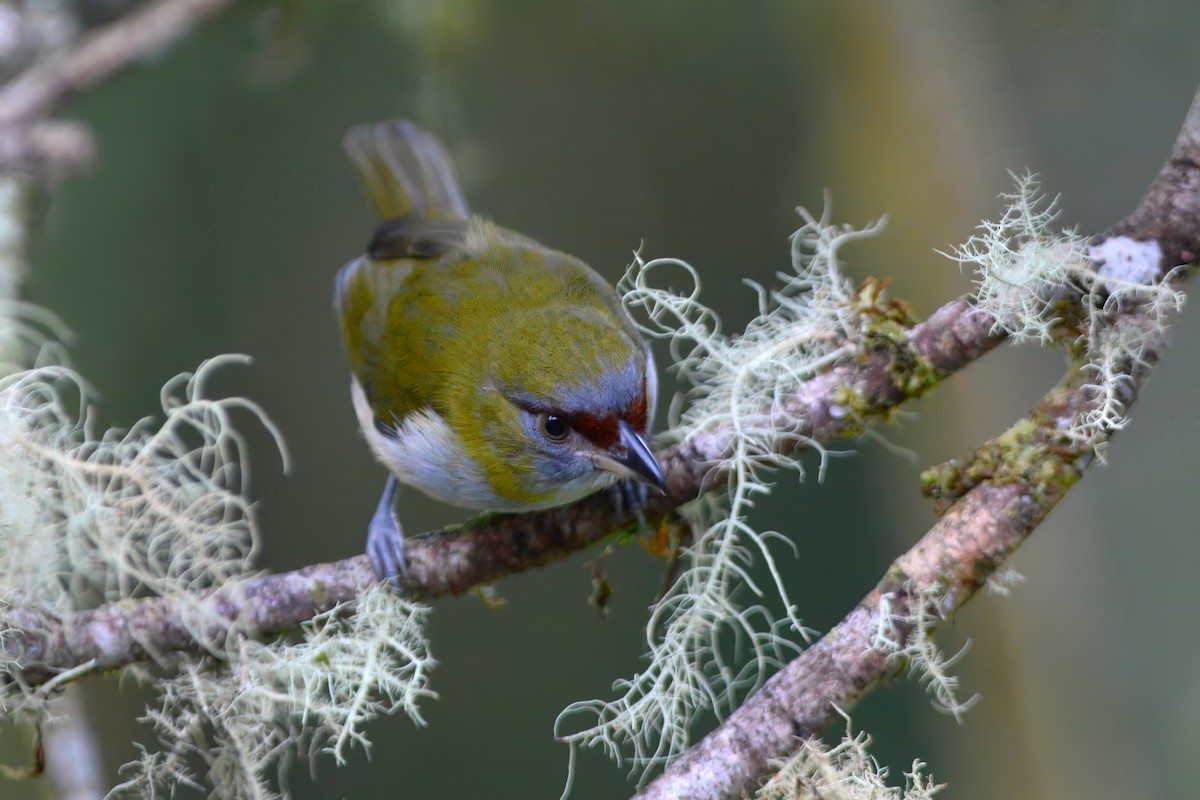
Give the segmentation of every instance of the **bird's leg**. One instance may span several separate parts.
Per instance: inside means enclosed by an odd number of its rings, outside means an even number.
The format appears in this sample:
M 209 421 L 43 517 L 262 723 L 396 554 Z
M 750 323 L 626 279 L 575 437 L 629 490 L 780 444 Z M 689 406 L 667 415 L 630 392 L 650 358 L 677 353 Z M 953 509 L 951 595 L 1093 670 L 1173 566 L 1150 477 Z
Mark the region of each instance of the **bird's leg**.
M 396 589 L 400 589 L 398 578 L 405 570 L 405 562 L 403 550 L 403 535 L 394 508 L 398 485 L 395 475 L 389 474 L 378 505 L 369 525 L 366 551 L 376 575 L 382 580 L 389 581 Z

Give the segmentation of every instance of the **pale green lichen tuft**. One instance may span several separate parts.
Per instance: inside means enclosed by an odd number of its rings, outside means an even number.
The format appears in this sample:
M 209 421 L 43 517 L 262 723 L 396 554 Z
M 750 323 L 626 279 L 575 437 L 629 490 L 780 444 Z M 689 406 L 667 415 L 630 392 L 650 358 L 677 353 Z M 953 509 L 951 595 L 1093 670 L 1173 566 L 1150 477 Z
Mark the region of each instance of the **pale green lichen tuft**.
M 246 362 L 245 357 L 227 356 L 205 362 L 195 373 L 186 373 L 165 384 L 162 394 L 163 423 L 144 418 L 127 431 L 97 427 L 91 388 L 70 368 L 50 366 L 14 373 L 0 380 L 0 482 L 7 496 L 0 505 L 0 582 L 11 594 L 11 600 L 65 611 L 144 594 L 165 594 L 202 588 L 244 574 L 259 542 L 253 506 L 242 492 L 247 468 L 244 441 L 231 422 L 235 412 L 250 412 L 283 444 L 278 432 L 254 403 L 241 398 L 209 399 L 204 384 L 221 365 Z
M 384 586 L 362 594 L 353 612 L 337 607 L 305 623 L 298 642 L 266 644 L 239 638 L 223 664 L 188 661 L 180 665 L 179 675 L 160 684 L 160 705 L 149 710 L 143 720 L 151 723 L 164 749 L 124 768 L 125 781 L 110 796 L 140 798 L 172 785 L 206 784 L 220 797 L 278 798 L 277 785 L 286 796 L 287 770 L 298 756 L 313 759 L 324 752 L 342 766 L 351 747 L 371 747 L 362 727 L 377 716 L 401 711 L 423 726 L 418 701 L 436 696 L 427 686 L 434 662 L 423 632 L 429 607 L 405 600 Z M 164 782 L 164 773 L 174 773 L 174 782 Z M 204 766 L 204 775 L 195 774 L 198 763 Z
M 841 272 L 840 251 L 844 244 L 879 233 L 882 221 L 857 231 L 799 211 L 805 225 L 792 236 L 792 272 L 778 274 L 780 284 L 773 290 L 751 283 L 759 298 L 759 315 L 738 335 L 723 334 L 717 314 L 699 301 L 700 279 L 694 267 L 675 259 L 635 260 L 619 288 L 646 336 L 667 341 L 679 376 L 691 386 L 687 411 L 674 407 L 665 440 L 715 435 L 728 440 L 729 455 L 714 467 L 714 474 L 726 475 L 727 491 L 692 503 L 682 511 L 695 536 L 685 552 L 687 566 L 652 610 L 647 631 L 645 670 L 615 684 L 616 699 L 578 702 L 565 709 L 556 721 L 556 734 L 573 747 L 600 747 L 618 762 L 627 760 L 635 774 L 668 762 L 689 746 L 689 725 L 703 710 L 726 714 L 810 633 L 801 623 L 784 584 L 771 543 L 791 544 L 781 533 L 756 531 L 747 519 L 755 497 L 771 490 L 768 472 L 783 468 L 803 477 L 806 470 L 794 452 L 803 445 L 817 453 L 822 473 L 828 456 L 823 447 L 788 427 L 790 412 L 782 401 L 805 380 L 854 352 L 852 343 L 862 321 L 852 302 L 854 287 Z M 692 288 L 680 293 L 653 285 L 664 271 L 680 270 Z M 766 563 L 769 585 L 759 585 L 749 572 L 755 559 Z M 776 621 L 765 605 L 772 600 L 782 604 L 786 618 Z M 753 598 L 749 607 L 734 597 L 740 592 Z
M 1026 578 L 1018 571 L 1009 566 L 988 576 L 985 580 L 985 588 L 989 595 L 1001 597 L 1007 597 L 1015 587 L 1025 582 Z
M 217 797 L 273 798 L 295 756 L 329 752 L 340 765 L 351 747 L 368 747 L 363 727 L 377 715 L 402 711 L 421 724 L 418 701 L 433 696 L 427 685 L 434 664 L 422 629 L 429 609 L 378 589 L 363 596 L 354 611 L 336 608 L 305 625 L 299 640 L 258 643 L 229 630 L 214 636 L 212 615 L 202 615 L 195 591 L 249 575 L 260 536 L 252 502 L 245 492 L 248 469 L 245 443 L 234 422 L 238 414 L 259 420 L 283 447 L 277 430 L 257 405 L 242 398 L 211 398 L 206 387 L 215 370 L 246 358 L 224 355 L 168 382 L 162 393 L 163 422 L 144 419 L 128 430 L 100 430 L 90 387 L 71 369 L 51 365 L 12 373 L 0 380 L 0 585 L 0 671 L 19 676 L 19 657 L 5 648 L 6 608 L 17 605 L 63 612 L 150 594 L 194 604 L 184 615 L 209 654 L 200 659 L 178 657 L 152 671 L 143 666 L 126 672 L 154 684 L 159 698 L 146 715 L 164 747 L 127 766 L 116 796 L 173 798 L 182 787 L 206 787 Z M 54 687 L 91 669 L 87 664 L 35 690 L 10 681 L 0 695 L 0 710 L 29 721 L 43 717 Z
M 888 783 L 890 769 L 880 765 L 870 753 L 871 737 L 865 733 L 853 734 L 850 717 L 843 713 L 848 729 L 838 745 L 830 747 L 818 739 L 810 739 L 802 742 L 795 755 L 783 764 L 772 778 L 754 794 L 753 800 L 930 800 L 945 786 L 934 783 L 932 776 L 926 773 L 926 764 L 918 759 L 914 761 L 910 770 L 904 772 L 904 786 L 893 786 Z
M 937 589 L 918 593 L 911 601 L 912 614 L 897 614 L 893 608 L 894 594 L 886 593 L 880 597 L 876 630 L 871 646 L 875 651 L 885 654 L 893 661 L 907 665 L 908 674 L 924 684 L 935 709 L 953 716 L 961 723 L 964 715 L 981 698 L 977 693 L 964 700 L 960 698 L 959 678 L 949 671 L 969 652 L 970 640 L 955 654 L 948 656 L 938 647 L 934 638 L 935 631 L 945 619 L 941 611 L 945 604 L 945 594 Z
M 20 646 L 14 646 L 9 608 L 64 613 L 137 597 L 161 595 L 185 606 L 184 618 L 208 653 L 202 658 L 176 656 L 154 665 L 130 667 L 122 673 L 151 683 L 159 697 L 147 714 L 164 747 L 143 750 L 113 795 L 172 799 L 186 789 L 216 797 L 267 798 L 287 790 L 283 777 L 297 755 L 328 753 L 340 764 L 352 747 L 368 747 L 364 726 L 377 715 L 402 711 L 422 725 L 418 702 L 432 695 L 427 682 L 434 664 L 422 629 L 429 609 L 379 589 L 366 593 L 353 611 L 341 607 L 315 618 L 293 639 L 259 644 L 228 628 L 214 636 L 214 618 L 196 603 L 195 591 L 250 575 L 260 532 L 247 486 L 249 468 L 246 445 L 238 426 L 248 420 L 264 426 L 287 462 L 281 434 L 258 405 L 241 397 L 212 397 L 207 389 L 214 372 L 249 359 L 223 355 L 167 382 L 161 393 L 161 422 L 147 417 L 126 430 L 100 427 L 93 389 L 68 365 L 62 345 L 69 333 L 51 312 L 19 300 L 26 270 L 26 181 L 19 176 L 0 176 L 0 711 L 7 721 L 45 723 L 56 689 L 93 669 L 90 663 L 60 674 L 36 689 L 21 683 Z
M 1047 201 L 1042 193 L 1036 175 L 1010 173 L 1016 184 L 1015 191 L 1000 195 L 1006 206 L 1000 221 L 982 221 L 978 227 L 981 232 L 972 236 L 949 257 L 974 271 L 974 297 L 977 307 L 995 318 L 994 328 L 1007 334 L 1015 341 L 1037 341 L 1048 344 L 1054 340 L 1054 328 L 1061 320 L 1057 313 L 1062 288 L 1073 275 L 1088 270 L 1084 239 L 1074 230 L 1052 228 L 1060 213 L 1057 197 Z
M 1155 242 L 1139 242 L 1115 235 L 1092 247 L 1075 230 L 1053 228 L 1059 215 L 1058 198 L 1047 201 L 1034 174 L 1026 173 L 1014 176 L 1015 191 L 1001 195 L 1007 206 L 999 222 L 982 221 L 977 233 L 948 257 L 974 270 L 976 307 L 994 317 L 996 330 L 1003 331 L 1015 341 L 1036 341 L 1046 345 L 1060 340 L 1082 353 L 1081 373 L 1089 378 L 1084 388 L 1092 394 L 1090 406 L 1074 420 L 1065 420 L 1060 433 L 1079 446 L 1102 449 L 1110 434 L 1128 424 L 1126 408 L 1130 385 L 1130 366 L 1142 360 L 1148 347 L 1157 346 L 1167 325 L 1184 303 L 1185 295 L 1173 285 L 1172 275 L 1161 276 L 1161 252 Z M 1063 317 L 1064 303 L 1071 292 L 1082 292 L 1082 325 L 1075 338 L 1069 338 Z M 1141 308 L 1146 325 L 1112 325 L 1115 312 L 1133 303 Z

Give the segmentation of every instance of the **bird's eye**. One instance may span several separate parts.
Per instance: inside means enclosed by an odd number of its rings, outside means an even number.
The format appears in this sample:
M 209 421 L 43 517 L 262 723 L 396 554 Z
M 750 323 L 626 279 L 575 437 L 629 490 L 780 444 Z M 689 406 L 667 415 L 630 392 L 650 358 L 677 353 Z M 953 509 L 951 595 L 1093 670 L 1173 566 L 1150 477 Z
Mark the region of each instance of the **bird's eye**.
M 560 416 L 549 414 L 542 416 L 540 423 L 540 427 L 543 434 L 552 441 L 557 442 L 565 441 L 570 431 L 570 427 L 566 419 Z

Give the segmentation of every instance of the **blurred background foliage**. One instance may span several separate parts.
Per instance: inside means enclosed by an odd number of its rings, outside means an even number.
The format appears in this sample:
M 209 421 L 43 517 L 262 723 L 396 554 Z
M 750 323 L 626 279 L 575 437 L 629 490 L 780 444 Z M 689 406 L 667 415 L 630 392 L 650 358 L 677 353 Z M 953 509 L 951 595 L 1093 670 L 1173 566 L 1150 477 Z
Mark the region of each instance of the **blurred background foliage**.
M 225 372 L 220 388 L 258 400 L 286 432 L 295 468 L 285 477 L 264 435 L 252 431 L 253 483 L 266 540 L 260 565 L 275 572 L 358 554 L 383 477 L 355 428 L 329 295 L 334 271 L 366 242 L 373 220 L 339 145 L 352 123 L 405 115 L 438 132 L 452 149 L 473 207 L 502 223 L 581 256 L 614 282 L 634 251 L 691 260 L 704 277 L 704 296 L 734 330 L 753 314 L 755 296 L 739 284 L 787 268 L 795 204 L 819 210 L 826 186 L 834 193 L 834 220 L 859 224 L 888 213 L 885 236 L 846 252 L 854 276 L 892 276 L 894 293 L 925 314 L 969 287 L 954 264 L 933 252 L 963 241 L 1012 184 L 1006 169 L 1039 171 L 1049 194 L 1063 193 L 1064 223 L 1097 232 L 1130 210 L 1164 158 L 1200 76 L 1200 6 L 1192 0 L 1143 2 L 684 2 L 481 0 L 247 3 L 145 65 L 76 100 L 65 112 L 94 126 L 99 160 L 44 200 L 37 226 L 28 296 L 60 313 L 75 332 L 74 362 L 103 395 L 102 420 L 123 425 L 154 412 L 163 380 L 219 352 L 251 353 L 255 366 Z M 867 700 L 854 714 L 896 776 L 920 756 L 955 797 L 1192 797 L 1200 755 L 1200 644 L 1191 629 L 1199 538 L 1191 504 L 1200 434 L 1196 313 L 1186 311 L 1174 347 L 1110 454 L 1013 560 L 1028 580 L 1007 600 L 981 596 L 946 631 L 947 649 L 975 640 L 959 670 L 966 690 L 983 696 L 962 727 L 931 709 L 919 686 L 905 680 Z M 645 607 L 657 589 L 663 565 L 630 546 L 604 564 L 616 592 L 606 619 L 588 604 L 590 553 L 499 583 L 506 606 L 495 610 L 473 597 L 437 601 L 431 631 L 438 667 L 424 731 L 397 717 L 373 725 L 374 750 L 339 771 L 328 758 L 292 770 L 294 797 L 557 797 L 566 772 L 566 750 L 550 738 L 554 715 L 571 700 L 606 695 L 610 682 L 638 670 Z M 934 519 L 918 490 L 918 471 L 999 433 L 1057 380 L 1062 359 L 1033 349 L 1003 349 L 954 379 L 882 432 L 890 442 L 916 451 L 915 462 L 870 439 L 839 445 L 856 457 L 834 460 L 823 486 L 784 475 L 756 524 L 788 533 L 800 555 L 788 568 L 804 621 L 823 630 L 838 620 Z M 91 680 L 88 702 L 112 776 L 150 734 L 134 722 L 150 693 Z M 584 753 L 573 798 L 613 798 L 632 793 L 621 768 Z M 402 518 L 410 532 L 461 520 L 465 514 L 409 492 L 402 494 Z M 38 797 L 37 783 L 3 789 L 4 797 Z

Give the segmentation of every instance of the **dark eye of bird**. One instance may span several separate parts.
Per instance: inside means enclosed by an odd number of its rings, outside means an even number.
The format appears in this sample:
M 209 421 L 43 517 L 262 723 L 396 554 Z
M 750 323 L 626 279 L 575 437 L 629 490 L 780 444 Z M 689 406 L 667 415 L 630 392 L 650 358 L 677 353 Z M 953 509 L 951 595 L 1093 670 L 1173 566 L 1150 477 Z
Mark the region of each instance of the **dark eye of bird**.
M 560 416 L 550 414 L 542 417 L 541 424 L 541 429 L 544 435 L 549 439 L 553 441 L 560 442 L 566 439 L 570 431 L 570 427 L 566 419 Z

